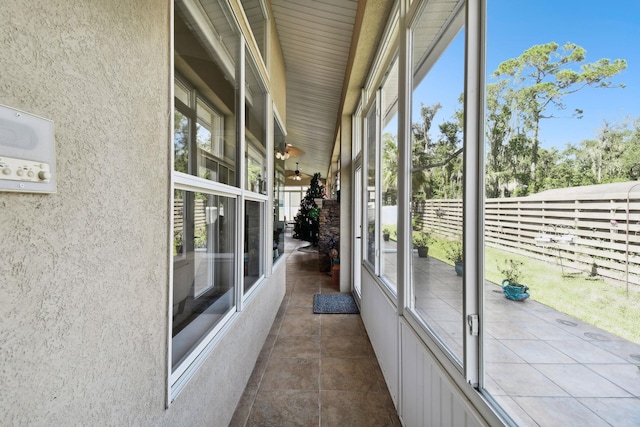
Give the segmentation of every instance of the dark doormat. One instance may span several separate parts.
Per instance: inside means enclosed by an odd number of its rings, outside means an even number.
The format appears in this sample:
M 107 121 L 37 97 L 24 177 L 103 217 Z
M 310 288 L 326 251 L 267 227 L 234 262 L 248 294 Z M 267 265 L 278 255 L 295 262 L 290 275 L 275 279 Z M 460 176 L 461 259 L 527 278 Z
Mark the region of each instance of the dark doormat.
M 346 293 L 342 294 L 314 294 L 314 302 L 313 306 L 315 314 L 359 314 L 359 309 L 353 297 L 350 293 Z

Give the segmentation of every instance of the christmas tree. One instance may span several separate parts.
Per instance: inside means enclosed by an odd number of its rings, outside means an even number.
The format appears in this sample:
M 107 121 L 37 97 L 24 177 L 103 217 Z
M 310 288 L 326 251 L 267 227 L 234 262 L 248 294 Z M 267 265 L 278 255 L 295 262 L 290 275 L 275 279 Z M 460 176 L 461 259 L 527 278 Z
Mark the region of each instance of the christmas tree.
M 310 185 L 304 198 L 302 199 L 298 213 L 295 218 L 294 233 L 293 237 L 310 242 L 313 246 L 317 246 L 319 230 L 319 208 L 314 199 L 324 199 L 325 193 L 325 188 L 320 181 L 320 173 L 315 173 L 311 179 Z

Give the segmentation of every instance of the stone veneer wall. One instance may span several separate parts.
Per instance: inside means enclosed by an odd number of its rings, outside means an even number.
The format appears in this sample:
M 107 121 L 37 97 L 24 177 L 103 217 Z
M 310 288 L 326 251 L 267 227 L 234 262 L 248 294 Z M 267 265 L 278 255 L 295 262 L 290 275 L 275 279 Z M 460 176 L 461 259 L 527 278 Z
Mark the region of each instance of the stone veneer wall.
M 328 255 L 329 250 L 334 247 L 339 250 L 340 226 L 340 203 L 336 200 L 324 200 L 320 210 L 319 223 L 319 241 L 318 241 L 320 265 L 320 271 L 330 271 L 331 267 L 331 261 Z

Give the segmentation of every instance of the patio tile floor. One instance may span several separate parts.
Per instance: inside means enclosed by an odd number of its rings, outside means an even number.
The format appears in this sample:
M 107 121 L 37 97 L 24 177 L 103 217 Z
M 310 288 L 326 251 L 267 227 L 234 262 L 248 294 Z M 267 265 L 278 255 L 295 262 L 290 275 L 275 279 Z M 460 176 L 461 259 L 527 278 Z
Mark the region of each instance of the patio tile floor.
M 485 389 L 504 407 L 519 426 L 640 426 L 640 346 L 536 302 L 533 297 L 523 302 L 516 302 L 506 299 L 498 285 L 486 281 L 484 289 L 485 331 Z M 462 279 L 456 276 L 453 267 L 434 258 L 413 257 L 413 276 L 422 279 L 415 286 L 416 309 L 427 322 L 432 322 L 434 331 L 444 335 L 443 342 L 452 342 L 451 350 L 460 360 L 462 355 L 461 325 L 456 329 L 451 326 L 452 318 L 462 325 L 462 313 L 457 303 L 451 301 L 452 292 L 462 299 Z

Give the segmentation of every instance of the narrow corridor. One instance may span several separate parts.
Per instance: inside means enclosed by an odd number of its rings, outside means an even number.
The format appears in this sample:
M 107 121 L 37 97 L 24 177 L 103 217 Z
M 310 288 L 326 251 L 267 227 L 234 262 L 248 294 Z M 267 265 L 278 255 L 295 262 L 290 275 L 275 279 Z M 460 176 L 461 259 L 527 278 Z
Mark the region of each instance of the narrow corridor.
M 286 294 L 230 426 L 323 426 L 401 426 L 360 316 L 355 314 L 313 314 L 313 295 L 317 293 L 338 293 L 339 289 L 332 286 L 332 279 L 327 273 L 319 272 L 317 253 L 302 252 L 297 249 L 309 243 L 294 239 L 288 233 L 285 252 L 287 273 Z

